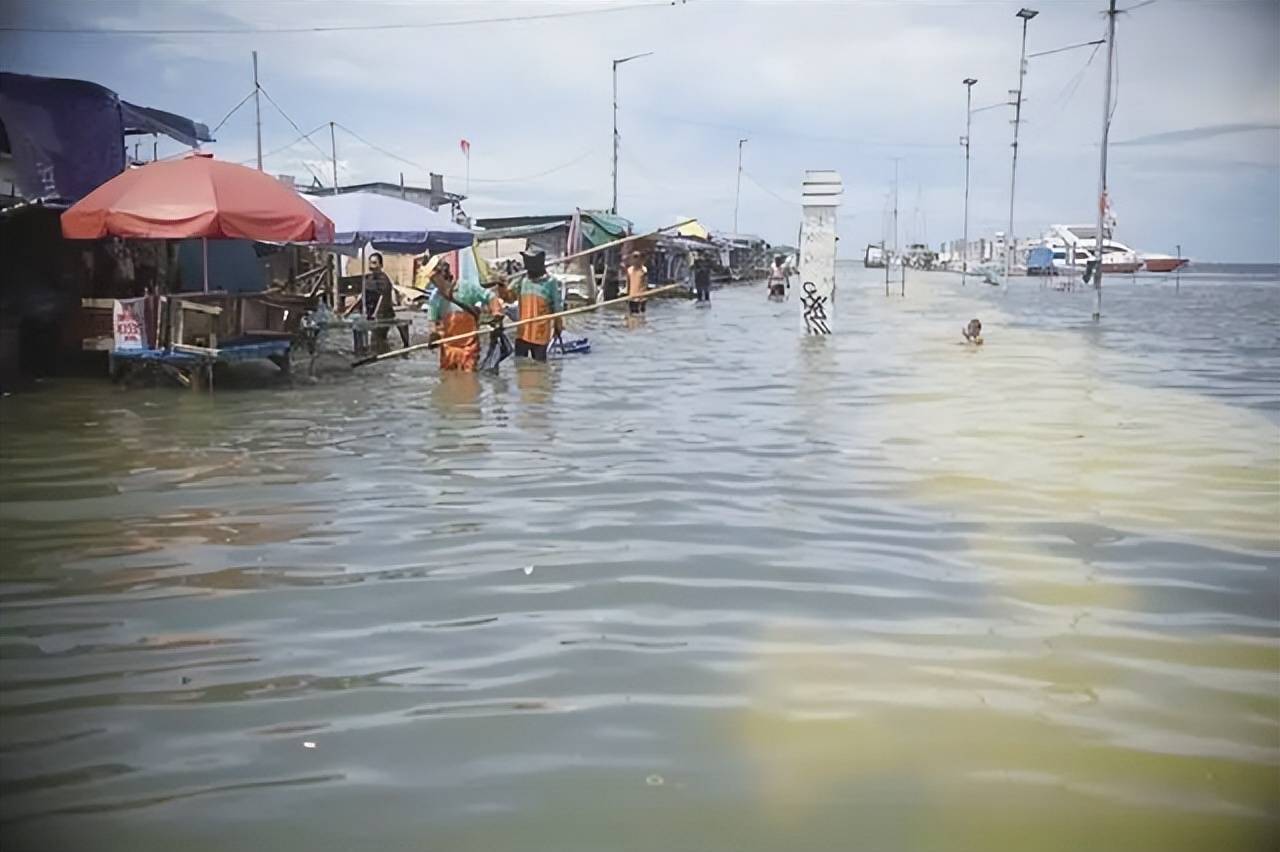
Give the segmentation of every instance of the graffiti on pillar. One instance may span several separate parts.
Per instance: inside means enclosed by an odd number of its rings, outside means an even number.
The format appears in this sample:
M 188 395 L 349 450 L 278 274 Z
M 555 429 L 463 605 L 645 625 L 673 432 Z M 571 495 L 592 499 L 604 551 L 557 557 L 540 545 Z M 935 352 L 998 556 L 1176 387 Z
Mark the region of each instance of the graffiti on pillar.
M 806 329 L 809 334 L 818 334 L 827 335 L 831 333 L 827 322 L 828 318 L 826 310 L 827 297 L 818 294 L 817 288 L 813 282 L 805 281 L 802 288 L 803 294 L 801 298 Z

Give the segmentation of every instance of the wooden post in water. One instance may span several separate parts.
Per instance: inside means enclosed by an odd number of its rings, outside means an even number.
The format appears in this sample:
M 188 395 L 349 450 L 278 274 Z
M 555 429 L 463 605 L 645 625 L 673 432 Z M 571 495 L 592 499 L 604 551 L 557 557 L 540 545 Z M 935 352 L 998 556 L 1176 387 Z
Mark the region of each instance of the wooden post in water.
M 1180 271 L 1182 264 L 1182 254 L 1180 244 L 1176 245 L 1177 264 L 1175 267 L 1175 293 L 1180 292 Z
M 800 299 L 806 331 L 810 334 L 829 335 L 834 298 L 836 246 L 836 209 L 840 204 L 843 187 L 838 172 L 825 170 L 806 170 L 802 188 L 803 221 L 799 251 L 801 290 Z

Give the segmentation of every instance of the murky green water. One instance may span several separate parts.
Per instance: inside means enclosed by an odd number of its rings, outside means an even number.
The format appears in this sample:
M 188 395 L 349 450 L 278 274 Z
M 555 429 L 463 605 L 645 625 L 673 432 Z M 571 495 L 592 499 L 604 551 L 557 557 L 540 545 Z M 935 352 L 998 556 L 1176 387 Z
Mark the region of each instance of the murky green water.
M 859 267 L 843 270 L 836 339 L 803 339 L 797 304 L 770 305 L 759 288 L 717 291 L 711 311 L 667 301 L 634 329 L 619 314 L 580 322 L 596 351 L 548 368 L 504 365 L 501 378 L 439 377 L 427 358 L 279 391 L 125 391 L 92 381 L 64 381 L 0 402 L 3 472 L 0 482 L 0 826 L 4 849 L 953 850 L 1276 849 L 1280 832 L 1280 288 L 1275 280 L 1184 278 L 1183 288 L 1111 278 L 1104 324 L 1090 324 L 1091 294 L 1048 292 L 1025 280 L 1006 293 L 941 275 L 913 279 L 903 300 Z M 959 327 L 973 315 L 987 326 L 984 348 L 962 346 Z

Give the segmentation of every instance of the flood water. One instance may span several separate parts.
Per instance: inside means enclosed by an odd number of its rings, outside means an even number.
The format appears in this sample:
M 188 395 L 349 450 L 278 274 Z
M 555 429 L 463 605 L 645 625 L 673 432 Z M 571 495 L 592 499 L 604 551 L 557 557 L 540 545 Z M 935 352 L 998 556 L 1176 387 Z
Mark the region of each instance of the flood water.
M 912 274 L 903 299 L 861 266 L 842 268 L 835 338 L 805 339 L 797 303 L 769 304 L 760 286 L 716 290 L 710 311 L 688 302 L 656 302 L 638 328 L 616 313 L 575 322 L 595 350 L 548 367 L 504 364 L 500 377 L 440 376 L 426 357 L 274 390 L 123 390 L 95 380 L 56 380 L 0 402 L 3 474 L 0 494 L 0 835 L 7 850 L 794 850 L 1273 850 L 1280 840 L 1280 289 L 1275 273 L 1158 280 L 1109 277 L 1103 323 L 1091 324 L 1092 292 L 1058 293 L 1022 279 L 1005 291 L 944 274 Z M 964 346 L 959 329 L 974 315 L 984 321 L 986 345 Z

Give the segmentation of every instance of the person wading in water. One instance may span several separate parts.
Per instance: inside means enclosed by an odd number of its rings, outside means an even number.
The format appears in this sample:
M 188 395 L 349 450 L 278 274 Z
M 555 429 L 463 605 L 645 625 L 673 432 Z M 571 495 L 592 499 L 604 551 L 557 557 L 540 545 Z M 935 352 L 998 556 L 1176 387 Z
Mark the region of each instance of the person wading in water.
M 628 307 L 631 314 L 645 314 L 646 304 L 645 297 L 647 290 L 647 268 L 643 263 L 643 255 L 638 251 L 633 251 L 630 257 L 630 263 L 626 269 L 629 296 Z
M 693 263 L 696 298 L 698 302 L 710 302 L 711 273 L 710 262 L 704 257 L 698 257 Z
M 364 278 L 362 289 L 363 303 L 366 317 L 370 320 L 387 320 L 395 318 L 393 299 L 393 283 L 383 269 L 383 254 L 374 251 L 369 257 L 368 263 L 369 268 Z M 372 347 L 375 354 L 381 354 L 389 351 L 388 334 L 391 328 L 384 326 L 372 329 Z
M 431 324 L 431 341 L 477 331 L 482 313 L 488 316 L 493 324 L 500 326 L 503 318 L 502 300 L 478 284 L 467 282 L 460 283 L 455 280 L 447 263 L 441 261 L 432 274 L 431 280 L 437 289 L 429 304 L 429 317 Z M 467 338 L 440 345 L 440 369 L 445 370 L 475 371 L 479 365 L 481 350 L 478 334 Z
M 789 288 L 789 282 L 788 273 L 783 256 L 779 255 L 774 258 L 774 263 L 768 273 L 768 297 L 775 300 L 785 299 Z
M 520 313 L 520 320 L 524 321 L 563 310 L 563 300 L 560 280 L 546 273 L 545 254 L 541 249 L 532 248 L 522 252 L 523 263 L 528 274 L 518 287 Z M 559 337 L 563 329 L 563 319 L 558 318 L 527 323 L 519 327 L 515 347 L 515 357 L 527 357 L 546 362 L 548 347 L 554 336 Z

